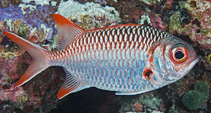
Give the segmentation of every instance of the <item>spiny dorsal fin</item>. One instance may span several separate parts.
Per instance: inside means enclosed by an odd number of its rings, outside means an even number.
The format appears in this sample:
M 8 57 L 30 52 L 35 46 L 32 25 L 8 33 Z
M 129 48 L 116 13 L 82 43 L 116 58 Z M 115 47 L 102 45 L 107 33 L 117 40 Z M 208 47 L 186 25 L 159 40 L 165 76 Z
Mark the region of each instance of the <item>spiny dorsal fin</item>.
M 69 42 L 78 35 L 84 32 L 85 31 L 78 26 L 64 17 L 58 14 L 53 14 L 53 18 L 56 24 L 56 26 L 58 34 L 58 41 L 57 45 L 58 43 L 57 49 L 60 50 L 64 49 Z

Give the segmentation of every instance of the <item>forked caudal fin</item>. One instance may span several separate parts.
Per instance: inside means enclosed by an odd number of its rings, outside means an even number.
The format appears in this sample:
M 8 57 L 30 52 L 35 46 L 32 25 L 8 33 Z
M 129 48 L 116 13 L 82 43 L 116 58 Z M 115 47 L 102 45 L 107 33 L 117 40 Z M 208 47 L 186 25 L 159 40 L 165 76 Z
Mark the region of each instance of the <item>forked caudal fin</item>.
M 49 67 L 48 59 L 47 61 L 46 58 L 46 53 L 47 51 L 41 47 L 37 46 L 37 45 L 30 42 L 26 40 L 25 40 L 22 38 L 21 37 L 9 32 L 4 32 L 4 34 L 14 42 L 20 46 L 30 54 L 32 58 L 32 61 L 29 67 L 25 73 L 24 73 L 16 84 L 15 87 L 21 86 L 22 85 L 31 79 L 44 70 Z
M 47 68 L 52 65 L 57 65 L 59 60 L 58 57 L 56 56 L 60 56 L 59 58 L 65 56 L 59 52 L 54 52 L 54 53 L 53 57 L 52 54 L 46 50 L 24 39 L 19 36 L 9 32 L 4 32 L 4 34 L 14 42 L 20 46 L 30 54 L 32 58 L 32 62 L 26 72 L 24 73 L 16 84 L 15 87 L 21 86 L 22 85 L 28 81 Z M 53 18 L 56 24 L 58 35 L 58 45 L 57 49 L 60 50 L 65 49 L 71 41 L 72 40 L 78 35 L 85 32 L 84 31 L 84 30 L 59 14 L 55 14 L 54 13 Z M 60 99 L 69 94 L 70 93 L 76 92 L 85 88 L 86 88 L 90 87 L 88 86 L 74 76 L 69 73 L 67 73 L 65 82 L 59 91 L 57 97 Z M 57 62 L 56 64 L 55 64 L 50 61 Z M 62 64 L 59 65 L 62 66 Z

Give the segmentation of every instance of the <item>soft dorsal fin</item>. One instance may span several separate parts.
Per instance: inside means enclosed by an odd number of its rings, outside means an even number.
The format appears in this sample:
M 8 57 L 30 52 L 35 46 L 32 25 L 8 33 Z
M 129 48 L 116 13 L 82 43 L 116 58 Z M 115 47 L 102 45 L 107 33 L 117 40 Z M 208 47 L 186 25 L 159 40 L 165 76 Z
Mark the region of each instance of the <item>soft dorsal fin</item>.
M 65 48 L 67 44 L 69 44 L 70 41 L 78 35 L 84 32 L 84 30 L 75 24 L 64 17 L 58 14 L 53 14 L 53 18 L 56 24 L 57 31 L 58 33 L 58 42 L 57 49 L 60 50 Z

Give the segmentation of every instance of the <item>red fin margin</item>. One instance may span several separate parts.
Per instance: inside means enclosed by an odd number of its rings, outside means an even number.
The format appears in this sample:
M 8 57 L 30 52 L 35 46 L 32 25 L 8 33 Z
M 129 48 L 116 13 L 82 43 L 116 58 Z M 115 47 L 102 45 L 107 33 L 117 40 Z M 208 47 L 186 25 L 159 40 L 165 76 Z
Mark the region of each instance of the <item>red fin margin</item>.
M 132 24 L 123 24 L 110 26 L 102 28 L 95 29 L 87 30 L 88 31 L 92 31 L 103 30 L 113 28 L 125 26 L 143 26 L 140 24 L 130 23 Z
M 68 69 L 64 69 L 66 73 L 66 77 L 64 82 L 62 86 L 59 90 L 57 96 L 58 99 L 61 99 L 71 93 L 77 92 L 84 89 L 91 87 L 89 86 L 82 81 L 82 80 L 78 78 L 74 75 L 72 75 Z
M 12 33 L 8 32 L 4 32 L 4 34 L 14 42 L 20 46 L 24 49 L 31 55 L 33 60 L 32 61 L 29 67 L 25 73 L 21 76 L 20 80 L 16 83 L 15 87 L 21 86 L 21 85 L 25 83 L 31 79 L 39 73 L 46 69 L 48 66 L 49 68 L 48 61 L 47 59 L 46 61 L 46 55 L 45 57 L 46 53 L 45 55 L 46 50 L 38 46 L 37 45 L 30 42 Z
M 53 14 L 53 18 L 55 23 L 56 23 L 56 26 L 58 34 L 58 43 L 57 48 L 58 50 L 65 49 L 65 47 L 69 44 L 71 40 L 75 38 L 76 36 L 84 32 L 84 30 L 75 24 L 64 17 L 58 14 Z

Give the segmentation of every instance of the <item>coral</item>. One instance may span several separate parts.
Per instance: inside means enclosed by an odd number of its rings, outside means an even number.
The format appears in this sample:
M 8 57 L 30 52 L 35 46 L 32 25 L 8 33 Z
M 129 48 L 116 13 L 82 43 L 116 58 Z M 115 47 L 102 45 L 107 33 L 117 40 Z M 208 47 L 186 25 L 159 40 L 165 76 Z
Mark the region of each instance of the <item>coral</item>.
M 204 51 L 204 54 L 202 58 L 201 59 L 202 63 L 203 61 L 204 66 L 207 70 L 211 71 L 211 51 Z
M 47 46 L 43 42 L 48 35 L 48 34 L 50 30 L 45 27 L 45 25 L 41 25 L 41 29 L 39 30 L 35 27 L 31 27 L 31 26 L 24 23 L 22 19 L 15 20 L 9 19 L 11 20 L 5 20 L 2 22 L 0 22 L 0 29 L 2 29 L 4 31 L 9 31 L 19 35 L 24 38 L 25 38 L 34 43 L 39 43 L 44 46 Z M 6 38 L 3 34 L 1 35 L 0 33 L 0 36 L 2 39 L 0 51 L 0 59 L 11 58 L 18 56 L 20 56 L 24 54 L 25 50 L 23 50 L 17 46 L 14 46 L 14 43 L 13 43 Z M 49 44 L 48 46 L 50 46 Z
M 14 81 L 15 81 L 19 78 L 17 74 L 15 73 L 16 67 L 16 63 L 17 63 L 19 59 L 16 57 L 12 58 L 11 57 L 9 61 L 8 59 L 6 60 L 0 60 L 0 69 L 1 67 L 0 76 L 0 102 L 6 100 L 10 100 L 14 102 L 18 101 L 19 97 L 22 95 L 28 95 L 23 89 L 22 87 L 16 88 L 14 88 Z
M 184 105 L 188 108 L 192 110 L 198 109 L 204 101 L 203 94 L 199 92 L 194 90 L 191 90 L 189 91 L 183 96 L 182 101 Z
M 202 104 L 203 103 L 206 101 L 209 95 L 209 88 L 207 84 L 203 82 L 197 82 L 194 86 L 194 90 L 191 90 L 186 93 L 185 94 L 182 99 L 183 104 L 188 108 L 192 110 L 198 109 Z
M 159 111 L 154 110 L 150 113 L 164 113 Z
M 21 36 L 27 35 L 26 34 L 26 29 L 19 29 L 19 32 Z
M 13 5 L 17 5 L 23 2 L 21 1 L 23 0 L 1 0 L 0 3 L 0 8 L 4 8 L 9 6 L 10 4 Z
M 77 2 L 70 0 L 69 1 L 63 2 L 59 4 L 58 10 L 56 13 L 60 14 L 72 21 L 81 27 L 87 30 L 88 29 L 100 28 L 111 25 L 115 25 L 121 22 L 121 20 L 119 16 L 119 13 L 114 9 L 116 8 L 106 6 L 104 7 L 103 7 L 98 4 L 90 2 L 92 3 L 89 3 L 81 4 Z M 75 7 L 76 6 L 78 7 Z M 76 8 L 73 8 L 74 7 Z
M 135 103 L 134 106 L 136 112 L 142 112 L 143 110 L 143 105 L 140 103 Z
M 17 108 L 22 110 L 23 111 L 27 112 L 31 112 L 37 109 L 41 109 L 44 111 L 48 111 L 53 108 L 54 108 L 54 104 L 58 102 L 56 98 L 56 96 L 57 90 L 55 90 L 61 82 L 62 77 L 57 77 L 57 74 L 61 75 L 61 69 L 49 69 L 45 71 L 39 76 L 39 74 L 37 78 L 34 78 L 33 83 L 29 83 L 17 88 L 14 87 L 15 83 L 26 70 L 27 69 L 29 64 L 26 62 L 30 62 L 30 58 L 28 54 L 24 54 L 20 56 L 16 56 L 12 58 L 8 58 L 0 60 L 0 69 L 1 67 L 0 74 L 0 105 L 1 107 L 1 105 L 5 106 L 4 102 L 9 102 L 7 108 L 11 110 L 11 112 L 15 112 Z M 0 112 L 1 110 L 3 112 L 7 112 L 7 109 L 2 108 L 0 107 Z M 43 101 L 44 96 L 47 100 Z M 32 108 L 30 109 L 27 108 Z
M 149 108 L 154 110 L 158 110 L 158 109 L 160 106 L 162 102 L 162 99 L 157 98 L 159 97 L 154 97 L 154 96 L 152 93 L 150 96 L 146 95 L 144 96 L 140 96 L 139 99 L 142 104 L 147 106 Z M 149 112 L 149 109 L 148 110 Z
M 28 1 L 24 0 L 24 1 L 17 6 L 17 5 L 9 7 L 5 7 L 0 9 L 0 40 L 1 44 L 0 49 L 0 87 L 0 111 L 7 112 L 17 112 L 17 109 L 23 112 L 34 112 L 38 110 L 42 110 L 43 112 L 47 112 L 54 108 L 58 101 L 56 98 L 56 94 L 64 78 L 61 68 L 51 68 L 46 70 L 32 80 L 22 86 L 18 88 L 14 88 L 15 84 L 22 74 L 23 75 L 31 61 L 31 57 L 22 49 L 14 43 L 7 39 L 7 38 L 2 31 L 9 31 L 14 33 L 24 38 L 49 50 L 51 50 L 53 46 L 52 47 L 51 39 L 55 34 L 54 29 L 55 31 L 54 25 L 51 14 L 57 10 L 56 4 L 61 2 L 51 2 L 52 6 L 45 4 L 40 4 L 37 2 L 44 3 L 38 0 L 34 2 L 29 0 Z M 95 14 L 94 20 L 92 22 L 97 22 L 96 26 L 101 27 L 107 26 L 112 24 L 120 22 L 120 18 L 118 16 L 118 12 L 116 12 L 114 8 L 110 7 L 103 7 L 97 4 L 91 3 L 86 3 L 89 5 L 84 5 L 88 10 L 92 5 L 96 6 L 93 8 L 98 8 L 99 13 Z M 93 17 L 89 16 L 90 12 L 87 13 L 88 19 Z M 89 23 L 89 27 L 93 27 L 93 23 Z M 105 21 L 102 25 L 100 21 Z M 105 13 L 105 15 L 101 15 L 100 13 Z M 92 9 L 88 11 L 95 11 Z M 82 3 L 81 6 L 83 7 Z M 83 18 L 78 19 L 79 20 Z
M 150 112 L 150 113 L 154 111 L 165 112 L 165 108 L 163 103 L 164 103 L 162 99 L 157 95 L 155 95 L 152 93 L 145 93 L 147 94 L 143 94 L 136 96 L 134 97 L 136 98 L 131 99 L 133 98 L 128 98 L 128 100 L 122 100 L 121 107 L 119 111 L 120 113 L 131 112 Z
M 211 54 L 209 54 L 207 58 L 207 62 L 211 65 Z
M 209 88 L 207 84 L 203 82 L 199 81 L 201 82 L 197 82 L 194 86 L 194 90 L 195 90 L 203 94 L 205 96 L 203 96 L 206 100 L 208 98 L 209 94 Z
M 119 1 L 116 3 L 108 2 L 113 6 L 119 11 L 122 22 L 123 23 L 134 23 L 148 25 L 152 26 L 156 28 L 160 28 L 164 30 L 166 30 L 167 24 L 163 22 L 163 19 L 161 14 L 157 14 L 150 9 L 148 8 L 151 7 L 154 8 L 154 6 L 158 6 L 163 7 L 163 4 L 160 4 L 160 2 L 155 2 L 158 4 L 151 4 L 149 0 L 149 4 L 144 2 L 140 2 L 141 1 L 143 1 L 144 0 L 140 0 L 139 2 L 135 2 L 131 1 Z M 156 0 L 152 0 L 154 1 Z M 148 5 L 149 7 L 147 7 Z
M 10 84 L 12 83 L 12 79 L 10 77 L 6 79 L 6 81 L 9 85 Z
M 181 8 L 185 8 L 191 14 L 187 13 L 191 18 L 190 22 L 182 22 L 180 21 L 184 18 L 181 16 L 182 12 L 180 11 L 179 11 L 174 14 L 170 17 L 170 26 L 169 24 L 170 32 L 172 33 L 176 32 L 180 34 L 187 35 L 191 38 L 191 40 L 199 44 L 202 48 L 209 49 L 211 48 L 211 27 L 210 29 L 211 23 L 211 17 L 210 19 L 211 11 L 211 3 L 207 1 L 202 0 L 198 0 L 194 1 L 190 0 L 186 2 L 183 1 L 179 2 Z
M 50 4 L 50 0 L 22 0 L 22 2 L 26 4 L 26 3 L 30 3 L 30 2 L 34 1 L 36 5 L 41 5 L 42 6 L 46 5 L 50 5 L 49 2 Z
M 62 77 L 57 77 L 56 71 L 61 71 L 61 69 L 49 69 L 47 74 L 45 71 L 39 80 L 35 79 L 35 80 L 40 82 L 33 82 L 40 85 L 27 86 L 27 84 L 17 88 L 14 87 L 15 84 L 20 77 L 26 70 L 31 61 L 31 57 L 22 49 L 10 40 L 4 35 L 2 31 L 9 31 L 14 33 L 22 37 L 47 49 L 50 50 L 52 49 L 51 44 L 46 40 L 50 40 L 53 36 L 53 28 L 49 28 L 54 26 L 52 19 L 52 17 L 48 15 L 51 14 L 56 10 L 49 6 L 42 6 L 40 5 L 36 6 L 31 2 L 26 5 L 30 5 L 38 9 L 31 10 L 27 7 L 22 9 L 16 5 L 12 5 L 9 7 L 5 7 L 0 9 L 0 43 L 1 41 L 0 50 L 0 107 L 0 111 L 5 112 L 19 112 L 17 111 L 26 112 L 34 112 L 39 109 L 45 112 L 51 110 L 58 101 L 56 98 L 57 89 L 56 91 L 55 89 L 60 85 Z M 43 97 L 48 98 L 44 102 Z M 54 89 L 55 90 L 48 91 L 52 88 Z M 51 20 L 47 19 L 51 17 Z M 50 76 L 44 76 L 48 74 Z M 38 84 L 41 83 L 42 85 Z
M 161 0 L 139 0 L 147 4 L 151 5 L 152 4 L 156 4 L 157 2 L 161 2 Z
M 32 4 L 28 4 L 27 6 L 24 4 L 20 4 L 17 6 L 15 6 L 11 5 L 10 7 L 0 8 L 0 22 L 7 20 L 8 24 L 6 25 L 9 25 L 10 21 L 14 22 L 12 21 L 22 20 L 24 24 L 27 24 L 28 26 L 35 27 L 39 30 L 43 30 L 41 27 L 42 23 L 43 24 L 46 26 L 47 32 L 45 31 L 43 32 L 47 33 L 45 38 L 50 39 L 53 37 L 53 30 L 54 23 L 52 18 L 52 14 L 58 9 L 54 6 L 50 6 L 44 5 L 46 6 L 36 5 L 32 5 L 33 3 L 32 1 Z M 11 25 L 10 30 L 11 32 L 12 27 Z

